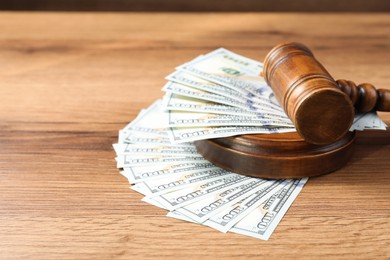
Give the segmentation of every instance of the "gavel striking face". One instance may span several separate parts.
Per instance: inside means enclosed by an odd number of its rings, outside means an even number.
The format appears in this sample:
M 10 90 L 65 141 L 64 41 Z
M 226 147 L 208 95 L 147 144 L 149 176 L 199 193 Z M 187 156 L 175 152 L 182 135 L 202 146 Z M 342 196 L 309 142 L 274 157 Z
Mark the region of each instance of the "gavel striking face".
M 304 45 L 297 43 L 288 43 L 279 45 L 272 49 L 266 57 L 264 63 L 264 68 L 262 73 L 266 81 L 272 88 L 276 98 L 287 114 L 293 122 L 297 131 L 307 142 L 315 144 L 328 144 L 336 141 L 344 136 L 348 131 L 354 119 L 355 111 L 360 112 L 367 112 L 375 110 L 382 111 L 390 111 L 390 91 L 381 89 L 377 90 L 371 84 L 365 83 L 357 86 L 352 81 L 340 80 L 335 81 L 326 70 L 315 58 L 310 50 Z

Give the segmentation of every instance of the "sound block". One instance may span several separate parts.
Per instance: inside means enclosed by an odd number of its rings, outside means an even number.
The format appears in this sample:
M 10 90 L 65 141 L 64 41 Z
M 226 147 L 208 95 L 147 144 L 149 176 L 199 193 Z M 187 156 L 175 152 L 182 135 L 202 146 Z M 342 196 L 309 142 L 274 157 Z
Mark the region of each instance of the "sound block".
M 267 134 L 244 135 L 196 141 L 195 144 L 199 153 L 203 155 L 207 160 L 220 167 L 229 171 L 255 177 L 269 178 L 273 179 L 294 178 L 300 178 L 320 175 L 332 172 L 342 167 L 348 162 L 352 155 L 355 138 L 355 132 L 349 132 L 339 140 L 333 143 L 325 145 L 316 145 L 305 142 L 295 131 L 294 133 Z

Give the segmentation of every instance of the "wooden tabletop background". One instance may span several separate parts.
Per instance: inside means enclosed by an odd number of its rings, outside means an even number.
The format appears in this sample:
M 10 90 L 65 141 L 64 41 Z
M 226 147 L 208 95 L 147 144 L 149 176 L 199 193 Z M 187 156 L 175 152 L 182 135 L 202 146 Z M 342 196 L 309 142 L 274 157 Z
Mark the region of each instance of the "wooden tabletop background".
M 266 257 L 279 258 L 320 258 L 329 257 L 359 259 L 390 258 L 390 145 L 358 144 L 353 158 L 346 167 L 332 174 L 310 179 L 269 240 L 263 241 L 235 234 L 224 234 L 206 227 L 168 218 L 165 211 L 140 201 L 141 195 L 129 189 L 129 184 L 116 168 L 115 155 L 111 145 L 117 138 L 117 131 L 134 118 L 140 110 L 162 96 L 161 88 L 165 82 L 164 77 L 178 65 L 206 52 L 223 47 L 255 59 L 263 60 L 267 52 L 276 44 L 288 41 L 297 41 L 307 44 L 335 78 L 351 79 L 358 83 L 369 82 L 378 87 L 390 88 L 390 14 L 319 14 L 205 13 L 201 14 L 189 13 L 12 13 L 2 12 L 0 18 L 0 259 L 108 259 L 113 258 L 136 259 L 177 259 L 206 257 L 210 259 L 240 258 L 244 259 Z M 390 125 L 390 115 L 381 114 L 382 118 Z

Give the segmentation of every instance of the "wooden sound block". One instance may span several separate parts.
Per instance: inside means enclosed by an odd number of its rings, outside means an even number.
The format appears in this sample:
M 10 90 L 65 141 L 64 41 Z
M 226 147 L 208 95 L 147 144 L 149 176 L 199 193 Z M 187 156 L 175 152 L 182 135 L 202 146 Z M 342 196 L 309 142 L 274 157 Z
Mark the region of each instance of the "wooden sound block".
M 325 145 L 315 145 L 307 142 L 295 132 L 293 133 L 268 134 L 244 135 L 196 141 L 195 144 L 199 153 L 212 163 L 226 170 L 254 177 L 258 177 L 275 179 L 286 178 L 299 178 L 320 175 L 332 172 L 342 167 L 348 162 L 352 155 L 355 138 L 355 132 L 349 132 L 339 140 L 333 143 Z

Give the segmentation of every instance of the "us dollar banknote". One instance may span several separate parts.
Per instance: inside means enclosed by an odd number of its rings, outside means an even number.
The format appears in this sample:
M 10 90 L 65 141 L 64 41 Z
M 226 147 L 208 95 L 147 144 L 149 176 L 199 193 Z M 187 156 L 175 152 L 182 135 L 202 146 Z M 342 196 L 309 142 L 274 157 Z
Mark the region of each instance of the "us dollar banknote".
M 245 116 L 260 117 L 258 118 L 267 117 L 285 119 L 289 120 L 287 116 L 284 112 L 278 111 L 273 110 L 271 106 L 267 105 L 264 105 L 264 108 L 257 107 L 259 108 L 246 109 L 242 107 L 233 106 L 195 98 L 193 97 L 179 95 L 169 92 L 164 95 L 162 102 L 162 109 L 166 111 L 172 110 L 175 111 L 183 111 L 203 113 L 208 113 L 228 115 Z
M 260 205 L 270 197 L 276 189 L 282 185 L 286 185 L 287 181 L 279 180 L 269 186 L 257 191 L 248 197 L 232 205 L 226 207 L 220 212 L 204 222 L 206 225 L 216 229 L 222 232 L 227 232 L 239 221 Z
M 273 117 L 289 119 L 283 111 L 274 109 L 272 105 L 265 103 L 241 103 L 237 101 L 227 100 L 222 97 L 217 97 L 222 101 L 218 103 L 216 99 L 212 100 L 207 98 L 202 99 L 200 95 L 190 94 L 183 95 L 184 93 L 179 94 L 175 94 L 174 92 L 167 91 L 163 98 L 163 104 L 162 108 L 165 110 L 170 110 L 189 111 L 202 113 L 203 112 L 208 112 L 220 114 L 235 114 L 245 116 L 264 117 L 270 115 Z M 207 109 L 209 110 L 202 111 L 202 109 Z
M 180 175 L 170 176 L 166 178 L 154 180 L 144 181 L 131 187 L 135 190 L 145 195 L 150 197 L 159 195 L 163 194 L 180 189 L 187 188 L 190 186 L 197 186 L 215 179 L 225 178 L 227 174 L 225 170 L 220 168 L 216 169 L 205 169 L 201 171 L 185 173 Z
M 235 224 L 233 228 L 228 231 L 265 240 L 268 240 L 270 236 L 277 226 L 303 187 L 307 180 L 307 178 L 302 179 L 297 179 L 290 183 L 274 194 L 266 201 L 264 202 L 257 208 L 251 212 L 239 222 Z
M 191 156 L 165 156 L 161 155 L 155 156 L 148 156 L 140 155 L 136 156 L 128 155 L 119 155 L 115 158 L 117 162 L 117 167 L 120 168 L 129 167 L 137 165 L 144 165 L 161 164 L 177 162 L 205 162 L 205 159 L 199 154 Z
M 276 180 L 272 180 L 258 179 L 252 178 L 239 185 L 218 193 L 213 196 L 209 196 L 200 201 L 196 202 L 180 208 L 176 210 L 178 212 L 199 223 L 202 223 L 216 214 L 222 210 L 226 207 L 244 199 L 257 191 L 273 184 Z
M 171 82 L 179 83 L 183 85 L 207 92 L 216 94 L 242 102 L 246 103 L 247 97 L 240 92 L 236 90 L 226 87 L 222 85 L 211 82 L 200 78 L 180 70 L 177 70 L 165 78 Z
M 115 144 L 113 145 L 115 152 L 119 155 L 134 155 L 136 156 L 141 154 L 148 155 L 196 155 L 198 154 L 195 146 L 193 145 L 189 146 L 185 145 L 176 146 L 168 145 L 158 145 L 154 144 L 150 145 L 146 144 L 132 144 L 126 143 L 128 144 Z
M 262 81 L 262 91 L 255 95 L 253 94 L 248 94 L 244 95 L 240 92 L 234 89 L 226 87 L 216 83 L 210 82 L 179 70 L 166 77 L 171 80 L 175 83 L 181 83 L 176 85 L 177 89 L 183 86 L 185 86 L 195 92 L 204 93 L 211 93 L 234 100 L 241 103 L 241 104 L 245 104 L 245 108 L 249 110 L 253 110 L 255 105 L 262 109 L 267 109 L 271 112 L 277 111 L 281 113 L 284 113 L 275 99 L 272 90 Z M 185 96 L 194 96 L 184 91 L 180 93 L 176 93 Z M 169 85 L 165 85 L 163 88 L 164 91 L 169 91 Z M 198 91 L 194 90 L 197 89 Z
M 123 175 L 128 179 L 131 184 L 133 184 L 150 180 L 159 179 L 165 178 L 174 175 L 186 173 L 190 172 L 192 173 L 205 170 L 206 169 L 212 169 L 216 170 L 219 169 L 218 167 L 209 162 L 198 163 L 188 162 L 180 162 L 178 163 L 174 163 L 151 165 L 140 165 L 129 167 L 124 167 L 121 173 Z
M 168 129 L 168 134 L 170 139 L 172 143 L 178 143 L 191 142 L 199 140 L 232 136 L 246 134 L 267 134 L 278 133 L 295 132 L 295 128 L 287 127 L 256 126 L 212 126 L 208 127 L 181 127 L 180 128 L 172 127 Z
M 207 196 L 213 195 L 219 191 L 227 190 L 233 186 L 239 185 L 243 181 L 247 180 L 248 177 L 232 173 L 226 172 L 226 176 L 221 178 L 197 185 L 184 189 L 175 191 L 161 195 L 157 196 L 146 196 L 143 200 L 147 202 L 153 200 L 164 206 L 167 210 L 173 210 L 179 208 L 197 201 Z
M 177 68 L 178 69 L 198 77 L 212 82 L 217 83 L 240 92 L 244 95 L 250 96 L 250 94 L 261 93 L 269 89 L 264 87 L 266 85 L 263 79 L 258 77 L 263 67 L 262 63 L 244 57 L 236 54 L 225 49 L 221 48 L 201 57 L 201 58 L 185 64 Z
M 264 115 L 264 117 L 245 116 L 225 115 L 220 114 L 198 113 L 194 112 L 174 111 L 166 111 L 165 115 L 168 127 L 191 127 L 214 126 L 267 126 L 286 127 L 294 128 L 293 123 L 288 119 L 278 118 L 274 118 L 270 115 Z
M 235 107 L 239 107 L 245 109 L 249 106 L 244 102 L 240 100 L 238 100 L 234 98 L 228 97 L 213 93 L 203 91 L 195 89 L 192 88 L 178 83 L 168 82 L 162 89 L 163 91 L 183 96 L 192 97 L 192 98 L 204 100 Z

